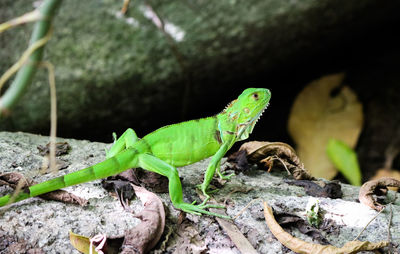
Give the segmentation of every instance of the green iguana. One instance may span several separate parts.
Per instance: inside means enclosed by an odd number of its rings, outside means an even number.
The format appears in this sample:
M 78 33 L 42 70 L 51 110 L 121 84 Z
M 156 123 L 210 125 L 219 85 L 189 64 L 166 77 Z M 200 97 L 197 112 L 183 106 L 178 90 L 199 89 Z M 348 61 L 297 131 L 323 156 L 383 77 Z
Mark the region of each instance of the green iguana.
M 246 139 L 252 131 L 257 121 L 268 105 L 271 95 L 269 89 L 259 88 L 248 88 L 235 100 L 230 103 L 223 111 L 215 116 L 188 121 L 163 127 L 139 139 L 132 129 L 126 130 L 120 138 L 116 140 L 106 155 L 106 160 L 90 167 L 34 185 L 22 191 L 11 199 L 12 195 L 7 195 L 0 198 L 0 207 L 12 202 L 16 202 L 66 187 L 118 174 L 130 168 L 139 167 L 166 176 L 169 181 L 169 194 L 174 207 L 186 212 L 198 215 L 204 214 L 226 218 L 230 217 L 204 210 L 208 208 L 223 208 L 219 205 L 206 204 L 210 197 L 206 192 L 216 170 L 220 178 L 229 179 L 232 175 L 223 175 L 220 171 L 220 161 L 233 144 L 237 141 Z M 199 186 L 206 198 L 201 204 L 187 203 L 183 201 L 182 185 L 176 167 L 188 165 L 214 155 L 205 173 L 203 183 Z

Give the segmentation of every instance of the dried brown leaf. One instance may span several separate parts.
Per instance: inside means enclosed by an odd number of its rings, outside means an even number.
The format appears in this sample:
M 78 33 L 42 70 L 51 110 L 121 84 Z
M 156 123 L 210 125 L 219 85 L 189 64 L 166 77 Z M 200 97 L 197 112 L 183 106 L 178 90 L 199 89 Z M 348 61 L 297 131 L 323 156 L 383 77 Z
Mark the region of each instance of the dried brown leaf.
M 19 187 L 24 188 L 25 188 L 34 184 L 32 180 L 26 179 L 23 175 L 19 173 L 12 172 L 10 173 L 5 173 L 0 175 L 0 186 L 3 185 L 7 185 L 14 189 L 15 189 L 20 181 L 24 184 Z
M 370 207 L 375 210 L 380 211 L 384 208 L 384 206 L 380 204 L 374 199 L 373 195 L 376 194 L 374 195 L 386 194 L 388 186 L 389 187 L 400 187 L 400 181 L 393 178 L 388 177 L 384 177 L 376 180 L 372 180 L 365 183 L 361 186 L 359 193 L 359 199 L 361 203 Z
M 141 187 L 131 184 L 136 194 L 141 200 L 144 205 L 144 208 L 140 213 L 133 215 L 142 221 L 135 227 L 125 231 L 123 242 L 120 249 L 122 254 L 134 253 L 138 254 L 147 253 L 157 244 L 163 233 L 165 225 L 165 213 L 161 198 Z M 98 239 L 92 238 L 90 241 L 94 240 L 101 242 L 101 251 L 107 246 L 110 247 L 109 250 L 114 249 L 119 249 L 118 243 L 121 238 L 120 236 L 114 237 L 108 237 L 107 242 L 106 241 L 106 235 L 98 235 Z M 89 248 L 89 239 L 85 237 L 81 236 L 75 239 L 78 243 L 81 249 L 87 249 Z M 128 211 L 129 210 L 126 206 L 124 210 Z M 126 205 L 123 201 L 122 205 Z
M 144 205 L 144 209 L 140 213 L 134 216 L 141 220 L 141 223 L 134 228 L 130 229 L 125 232 L 125 236 L 123 244 L 121 248 L 121 253 L 131 253 L 133 249 L 137 251 L 136 253 L 146 253 L 155 246 L 161 237 L 164 230 L 165 224 L 165 213 L 163 205 L 161 199 L 156 195 L 148 191 L 144 188 L 132 184 L 133 187 L 137 196 L 140 198 Z
M 256 254 L 258 253 L 251 244 L 248 240 L 240 231 L 237 226 L 233 223 L 224 219 L 216 217 L 215 219 L 217 220 L 220 225 L 230 238 L 235 245 L 241 252 L 241 253 L 252 254 Z M 220 213 L 218 210 L 214 209 L 210 209 L 210 211 Z
M 285 231 L 283 229 L 276 221 L 273 214 L 272 208 L 264 201 L 264 213 L 266 222 L 273 235 L 285 246 L 295 252 L 301 254 L 327 254 L 356 253 L 361 251 L 374 250 L 384 247 L 389 245 L 389 242 L 383 241 L 376 243 L 372 243 L 367 241 L 363 242 L 359 241 L 353 241 L 347 242 L 344 246 L 340 248 L 330 245 L 324 245 L 309 243 L 300 239 L 294 237 Z
M 296 149 L 300 158 L 313 177 L 331 179 L 338 173 L 326 154 L 326 149 L 329 139 L 334 138 L 342 141 L 354 149 L 362 128 L 363 118 L 362 107 L 355 94 L 348 86 L 340 86 L 344 78 L 344 73 L 329 75 L 308 84 L 298 95 L 292 107 L 288 123 L 288 129 L 297 146 Z M 330 96 L 335 89 L 339 89 L 337 95 Z
M 77 204 L 81 206 L 84 206 L 89 202 L 85 199 L 68 192 L 64 190 L 57 190 L 43 194 L 38 197 L 40 197 L 47 200 L 51 200 L 60 201 L 64 203 L 75 204 Z
M 245 151 L 247 155 L 247 160 L 252 163 L 261 164 L 268 168 L 269 172 L 275 163 L 282 165 L 286 169 L 293 175 L 295 179 L 313 179 L 309 174 L 300 160 L 295 151 L 291 146 L 285 143 L 279 142 L 254 141 L 252 142 L 246 142 L 240 147 L 239 151 Z
M 377 180 L 384 177 L 390 177 L 400 181 L 400 172 L 396 170 L 392 169 L 388 169 L 384 168 L 376 171 L 376 174 L 369 180 Z M 397 191 L 400 189 L 397 187 L 388 187 L 389 190 Z

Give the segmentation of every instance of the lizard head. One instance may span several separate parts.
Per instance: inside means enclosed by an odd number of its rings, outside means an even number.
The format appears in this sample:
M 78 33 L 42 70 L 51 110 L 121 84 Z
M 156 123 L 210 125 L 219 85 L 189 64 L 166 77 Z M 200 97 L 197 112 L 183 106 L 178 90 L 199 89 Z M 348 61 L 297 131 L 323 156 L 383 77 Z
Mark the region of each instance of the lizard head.
M 236 127 L 235 134 L 238 140 L 246 139 L 253 130 L 256 123 L 268 105 L 271 97 L 271 94 L 269 90 L 264 88 L 249 88 L 244 90 L 240 96 L 235 100 L 228 105 L 223 112 L 227 119 L 231 122 L 235 123 Z

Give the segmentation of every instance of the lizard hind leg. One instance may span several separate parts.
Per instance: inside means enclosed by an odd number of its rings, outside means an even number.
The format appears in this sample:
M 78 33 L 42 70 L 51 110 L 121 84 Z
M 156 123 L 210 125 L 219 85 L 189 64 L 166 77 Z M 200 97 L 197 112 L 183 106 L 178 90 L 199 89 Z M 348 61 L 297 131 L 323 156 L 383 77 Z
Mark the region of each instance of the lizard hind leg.
M 206 214 L 206 215 L 215 216 L 227 219 L 230 219 L 230 217 L 225 215 L 220 214 L 211 212 L 204 209 L 211 208 L 219 208 L 222 206 L 211 204 L 202 204 L 198 205 L 187 203 L 183 201 L 183 197 L 182 186 L 177 169 L 171 165 L 160 159 L 150 154 L 140 154 L 138 157 L 138 166 L 144 169 L 163 175 L 167 177 L 169 181 L 169 192 L 171 200 L 175 208 L 182 210 L 182 211 L 197 215 Z
M 138 138 L 136 134 L 133 129 L 129 128 L 119 137 L 121 138 L 116 139 L 116 136 L 114 132 L 113 135 L 115 140 L 114 143 L 111 148 L 107 151 L 106 152 L 106 159 L 110 158 L 114 156 L 125 149 L 132 147 L 138 140 Z

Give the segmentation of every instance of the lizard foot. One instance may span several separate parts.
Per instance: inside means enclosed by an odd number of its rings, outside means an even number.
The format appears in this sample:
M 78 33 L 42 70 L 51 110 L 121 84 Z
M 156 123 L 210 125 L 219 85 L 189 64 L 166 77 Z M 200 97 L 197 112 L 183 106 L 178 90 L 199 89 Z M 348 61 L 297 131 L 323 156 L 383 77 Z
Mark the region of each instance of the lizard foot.
M 225 175 L 220 172 L 217 172 L 219 176 L 222 180 L 229 180 L 233 175 L 234 177 L 235 173 L 227 174 L 225 174 Z
M 204 214 L 221 218 L 226 219 L 232 219 L 228 216 L 212 212 L 205 210 L 207 208 L 224 208 L 224 206 L 212 204 L 205 204 L 195 205 L 187 203 L 181 203 L 179 204 L 174 204 L 175 207 L 185 212 L 200 216 L 200 215 Z

